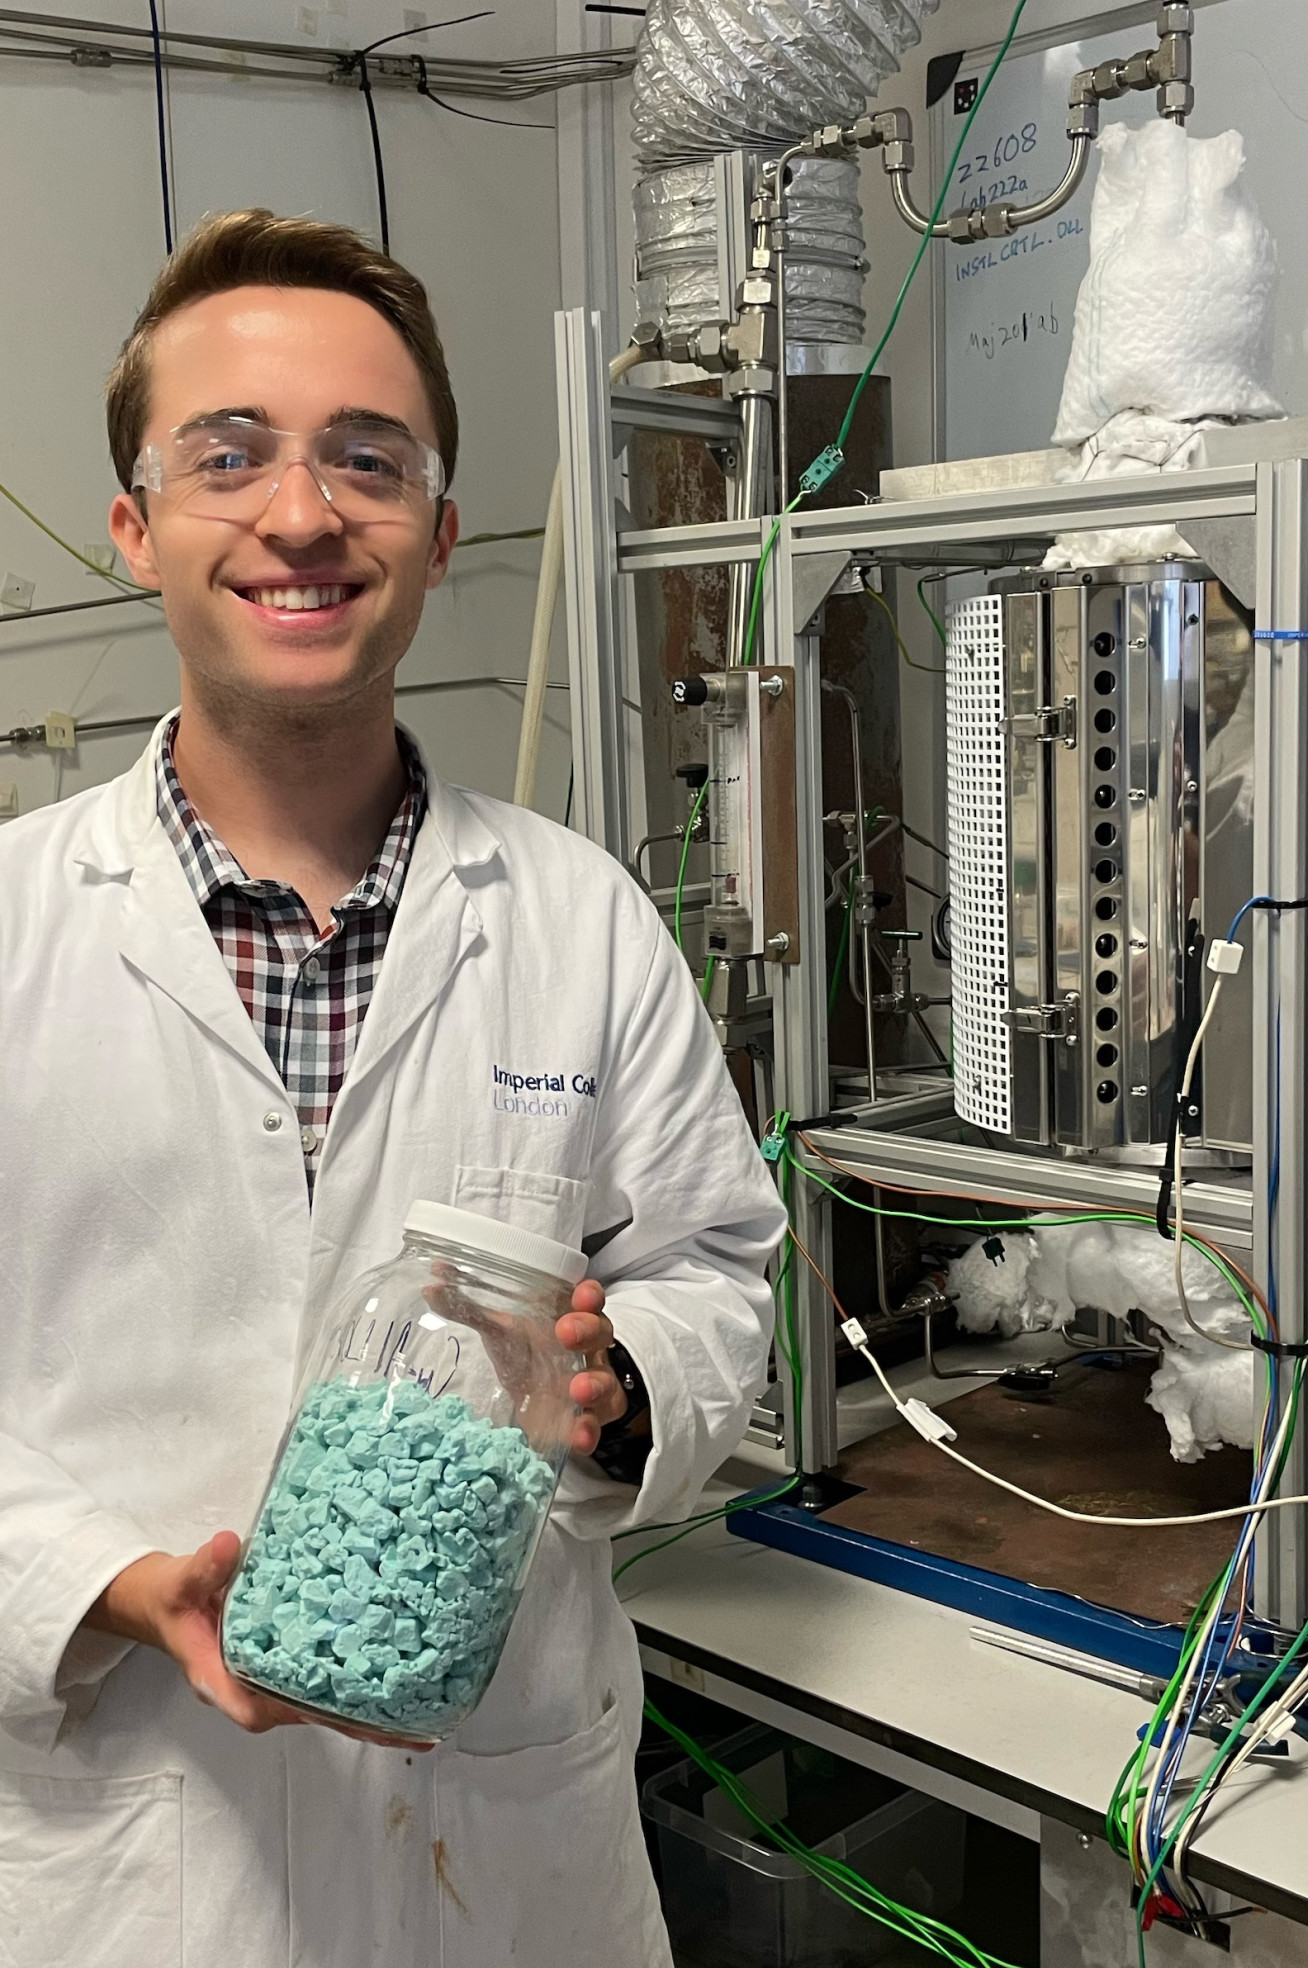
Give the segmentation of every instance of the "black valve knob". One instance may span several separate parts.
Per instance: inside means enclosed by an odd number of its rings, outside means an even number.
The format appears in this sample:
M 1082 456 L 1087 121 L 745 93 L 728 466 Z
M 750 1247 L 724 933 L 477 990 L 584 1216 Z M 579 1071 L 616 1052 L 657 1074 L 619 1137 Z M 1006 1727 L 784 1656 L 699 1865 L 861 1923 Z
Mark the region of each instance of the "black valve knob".
M 701 674 L 677 679 L 672 682 L 672 698 L 675 705 L 681 707 L 695 707 L 704 705 L 708 698 L 708 687 L 706 679 Z
M 708 778 L 708 764 L 693 762 L 676 767 L 676 776 L 682 780 L 689 791 L 696 792 L 702 789 Z

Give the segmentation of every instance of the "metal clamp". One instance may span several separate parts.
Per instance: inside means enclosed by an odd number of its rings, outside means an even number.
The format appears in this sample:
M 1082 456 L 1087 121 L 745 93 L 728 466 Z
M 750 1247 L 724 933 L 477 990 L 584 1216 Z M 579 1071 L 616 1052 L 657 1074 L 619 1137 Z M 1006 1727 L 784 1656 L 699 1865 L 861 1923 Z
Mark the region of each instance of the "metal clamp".
M 1060 706 L 1038 706 L 1033 713 L 1015 714 L 1002 719 L 1003 727 L 1012 737 L 1032 739 L 1044 743 L 1060 742 L 1068 749 L 1075 748 L 1077 741 L 1077 699 L 1071 695 L 1065 696 Z
M 1000 1022 L 1011 1030 L 1073 1045 L 1079 1042 L 1080 1002 L 1078 994 L 1070 993 L 1059 1003 L 1005 1009 L 1000 1014 Z

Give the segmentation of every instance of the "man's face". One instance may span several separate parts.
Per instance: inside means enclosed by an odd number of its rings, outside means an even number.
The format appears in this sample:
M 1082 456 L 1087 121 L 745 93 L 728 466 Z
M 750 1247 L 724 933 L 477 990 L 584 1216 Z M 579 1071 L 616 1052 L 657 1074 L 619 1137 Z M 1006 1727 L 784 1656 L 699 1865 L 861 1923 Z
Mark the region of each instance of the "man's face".
M 415 635 L 426 591 L 441 582 L 457 535 L 457 510 L 447 501 L 438 531 L 432 502 L 419 497 L 381 520 L 343 521 L 305 463 L 284 468 L 275 493 L 251 524 L 198 515 L 165 491 L 147 494 L 144 521 L 134 498 L 120 493 L 110 510 L 110 532 L 138 583 L 162 589 L 169 626 L 190 680 L 262 705 L 297 708 L 346 702 L 397 665 Z M 167 445 L 175 428 L 226 410 L 256 415 L 276 430 L 308 434 L 348 413 L 371 412 L 399 422 L 433 448 L 439 443 L 418 368 L 395 329 L 367 303 L 335 291 L 249 287 L 206 298 L 179 311 L 160 326 L 152 343 L 150 404 L 143 442 Z M 317 607 L 288 607 L 286 590 L 319 590 Z

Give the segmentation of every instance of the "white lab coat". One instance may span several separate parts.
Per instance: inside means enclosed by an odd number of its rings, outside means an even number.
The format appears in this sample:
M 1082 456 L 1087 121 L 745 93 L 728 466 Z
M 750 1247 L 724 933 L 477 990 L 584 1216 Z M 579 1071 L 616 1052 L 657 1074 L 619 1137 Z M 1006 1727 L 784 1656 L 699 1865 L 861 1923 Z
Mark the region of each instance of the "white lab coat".
M 688 973 L 649 903 L 608 855 L 538 816 L 435 782 L 371 1007 L 326 1136 L 311 1219 L 295 1112 L 251 1025 L 159 822 L 149 753 L 122 779 L 12 824 L 0 837 L 0 1293 L 0 1963 L 5 1968 L 564 1968 L 657 1968 L 670 1960 L 639 1832 L 632 1760 L 641 1707 L 636 1639 L 610 1587 L 610 1532 L 684 1511 L 740 1432 L 763 1377 L 771 1304 L 761 1273 L 784 1221 Z M 651 1392 L 655 1445 L 640 1492 L 579 1465 L 568 1470 L 500 1670 L 476 1715 L 431 1757 L 362 1745 L 315 1727 L 250 1737 L 201 1704 L 162 1654 L 76 1629 L 90 1602 L 121 1568 L 150 1549 L 191 1550 L 220 1527 L 247 1531 L 286 1418 L 303 1315 L 398 1247 L 402 1216 L 416 1196 L 499 1214 L 567 1242 L 618 1228 L 591 1265 Z M 496 1069 L 565 1077 L 564 1113 L 514 1111 Z

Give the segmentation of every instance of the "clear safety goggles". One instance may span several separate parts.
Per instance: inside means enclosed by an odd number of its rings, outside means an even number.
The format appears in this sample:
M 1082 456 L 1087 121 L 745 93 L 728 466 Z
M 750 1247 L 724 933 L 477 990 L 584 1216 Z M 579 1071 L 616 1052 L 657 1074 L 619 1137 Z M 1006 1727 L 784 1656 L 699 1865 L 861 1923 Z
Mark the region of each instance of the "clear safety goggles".
M 444 467 L 437 451 L 399 426 L 363 417 L 344 419 L 308 434 L 283 431 L 243 417 L 215 416 L 176 427 L 163 442 L 146 444 L 133 467 L 132 488 L 160 494 L 193 516 L 253 524 L 260 518 L 292 465 L 303 464 L 311 473 L 325 501 L 346 521 L 401 520 L 440 498 L 446 486 Z

